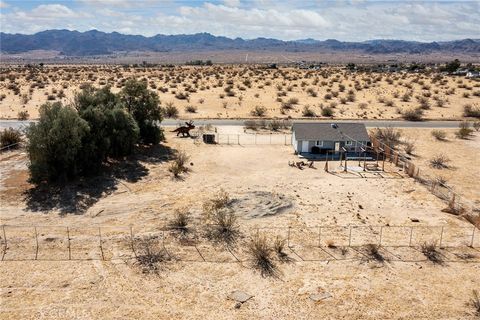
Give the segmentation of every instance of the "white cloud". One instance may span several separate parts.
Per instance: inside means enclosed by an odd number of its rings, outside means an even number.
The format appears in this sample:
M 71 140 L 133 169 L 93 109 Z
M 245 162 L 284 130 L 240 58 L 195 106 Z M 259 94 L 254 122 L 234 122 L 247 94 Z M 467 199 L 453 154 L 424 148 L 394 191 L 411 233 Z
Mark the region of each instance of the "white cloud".
M 5 8 L 9 7 L 9 4 L 3 1 L 0 1 L 0 8 Z
M 67 4 L 41 4 L 30 10 L 11 9 L 2 15 L 2 31 L 28 33 L 55 28 L 66 28 L 84 31 L 94 28 L 108 32 L 115 31 L 133 34 L 154 35 L 159 33 L 168 34 L 207 32 L 217 35 L 248 38 L 267 37 L 290 40 L 304 38 L 326 39 L 331 38 L 348 41 L 358 41 L 383 38 L 428 41 L 458 39 L 470 37 L 478 38 L 478 25 L 480 25 L 480 2 L 396 2 L 392 1 L 374 2 L 360 0 L 314 1 L 295 2 L 276 0 L 257 0 L 245 1 L 229 0 L 217 3 L 180 2 L 183 6 L 169 0 L 77 0 L 75 10 Z

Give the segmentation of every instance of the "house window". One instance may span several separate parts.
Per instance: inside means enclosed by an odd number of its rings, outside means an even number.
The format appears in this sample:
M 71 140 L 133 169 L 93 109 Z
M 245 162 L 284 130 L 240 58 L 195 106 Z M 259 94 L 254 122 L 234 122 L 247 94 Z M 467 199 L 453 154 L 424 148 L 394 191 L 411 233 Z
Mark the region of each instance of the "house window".
M 350 146 L 354 143 L 351 141 L 346 141 L 346 145 L 349 146 Z
M 318 146 L 322 147 L 323 145 L 323 141 L 318 141 L 317 139 L 316 144 L 316 146 Z

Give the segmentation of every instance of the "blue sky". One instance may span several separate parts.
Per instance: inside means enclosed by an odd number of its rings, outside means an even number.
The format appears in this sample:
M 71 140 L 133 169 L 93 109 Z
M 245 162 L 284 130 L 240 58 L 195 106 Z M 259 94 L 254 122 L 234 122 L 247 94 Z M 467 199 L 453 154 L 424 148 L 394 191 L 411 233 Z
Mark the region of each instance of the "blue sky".
M 376 39 L 398 39 L 424 41 L 437 41 L 470 38 L 480 38 L 480 1 L 394 1 L 338 0 L 334 1 L 314 0 L 293 1 L 273 0 L 178 1 L 172 0 L 41 0 L 0 0 L 0 30 L 4 32 L 29 34 L 48 29 L 66 29 L 84 31 L 95 29 L 107 32 L 115 31 L 128 34 L 139 34 L 150 36 L 157 34 L 172 34 L 204 32 L 231 37 L 253 38 L 260 37 L 269 37 L 287 40 L 295 39 L 314 38 L 320 40 L 333 38 L 346 41 L 358 41 Z

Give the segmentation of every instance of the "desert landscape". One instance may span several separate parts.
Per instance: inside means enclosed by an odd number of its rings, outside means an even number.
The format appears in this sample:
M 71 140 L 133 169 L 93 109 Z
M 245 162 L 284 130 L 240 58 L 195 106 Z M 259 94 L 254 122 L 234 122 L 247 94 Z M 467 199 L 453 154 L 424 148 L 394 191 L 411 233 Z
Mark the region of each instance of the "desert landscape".
M 26 115 L 32 119 L 38 118 L 38 107 L 46 102 L 70 102 L 74 94 L 87 84 L 97 87 L 110 86 L 114 92 L 118 92 L 129 77 L 147 82 L 149 88 L 158 94 L 162 106 L 166 111 L 165 117 L 188 119 L 211 118 L 288 118 L 383 119 L 390 120 L 395 119 L 418 120 L 424 119 L 455 120 L 477 117 L 479 112 L 480 80 L 476 78 L 443 74 L 437 70 L 419 73 L 402 71 L 390 72 L 351 71 L 342 66 L 325 66 L 316 71 L 285 66 L 273 70 L 266 65 L 221 65 L 197 67 L 189 66 L 151 67 L 111 65 L 77 65 L 13 66 L 5 65 L 1 67 L 0 88 L 0 119 L 21 119 Z
M 459 216 L 441 212 L 448 204 L 433 195 L 426 186 L 409 177 L 402 169 L 387 161 L 384 172 L 359 175 L 354 172 L 344 173 L 338 161 L 330 162 L 330 172 L 324 172 L 324 162 L 316 162 L 315 167 L 302 170 L 289 166 L 289 162 L 298 159 L 290 145 L 277 144 L 207 145 L 190 138 L 178 137 L 166 126 L 167 142 L 126 161 L 115 174 L 70 185 L 67 190 L 57 190 L 45 195 L 28 183 L 27 157 L 21 150 L 2 154 L 1 203 L 2 223 L 6 225 L 7 249 L 2 258 L 2 313 L 6 319 L 127 317 L 142 318 L 199 317 L 207 312 L 221 318 L 273 317 L 379 319 L 403 319 L 476 318 L 469 302 L 478 285 L 480 236 L 472 234 L 472 224 Z M 230 247 L 213 241 L 205 234 L 205 203 L 226 197 L 225 203 L 237 216 L 238 238 Z M 478 154 L 470 152 L 469 144 L 477 144 L 480 137 L 477 132 L 474 137 L 456 147 L 451 169 L 440 170 L 449 184 L 478 203 L 479 198 L 474 186 L 479 176 L 466 174 Z M 274 258 L 275 276 L 265 276 L 252 265 L 248 244 L 259 236 L 272 243 L 279 239 L 289 242 L 283 250 L 286 256 Z M 152 237 L 163 244 L 171 258 L 162 262 L 159 274 L 143 273 L 130 247 L 145 236 Z M 429 171 L 426 160 L 435 155 L 440 143 L 455 143 L 432 141 L 430 129 L 402 129 L 402 139 L 417 138 L 416 161 Z M 173 153 L 178 151 L 188 154 L 188 172 L 178 179 L 168 172 Z M 184 237 L 168 225 L 180 212 L 189 212 L 189 230 Z M 421 248 L 424 243 L 443 241 L 436 249 L 441 257 L 436 263 L 425 256 Z M 217 127 L 217 133 L 253 135 L 242 128 Z M 369 245 L 378 243 L 380 235 L 382 244 L 377 255 L 372 255 Z M 244 303 L 233 294 L 236 290 L 249 297 Z M 103 238 L 100 251 L 98 244 L 99 229 Z M 452 132 L 448 132 L 448 140 L 455 140 Z M 388 309 L 382 301 L 389 299 Z M 99 181 L 108 181 L 104 187 Z
M 46 1 L 0 0 L 0 320 L 237 319 L 480 320 L 480 50 L 478 1 L 385 1 L 105 0 Z

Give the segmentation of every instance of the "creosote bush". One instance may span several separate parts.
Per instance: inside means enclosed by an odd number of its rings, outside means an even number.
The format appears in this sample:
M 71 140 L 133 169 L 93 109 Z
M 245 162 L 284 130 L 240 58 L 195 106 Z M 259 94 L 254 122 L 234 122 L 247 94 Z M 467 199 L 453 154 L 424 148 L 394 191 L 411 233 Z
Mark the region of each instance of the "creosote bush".
M 251 112 L 251 114 L 252 116 L 261 117 L 265 116 L 266 114 L 267 109 L 263 106 L 258 106 L 258 105 L 254 107 L 254 108 Z
M 11 128 L 8 128 L 1 131 L 0 132 L 0 147 L 5 147 L 10 146 L 10 148 L 14 149 L 19 147 L 19 143 L 22 142 L 22 134 L 19 130 Z
M 22 111 L 18 112 L 17 116 L 18 120 L 22 121 L 27 120 L 28 120 L 30 115 L 29 115 L 28 111 Z

